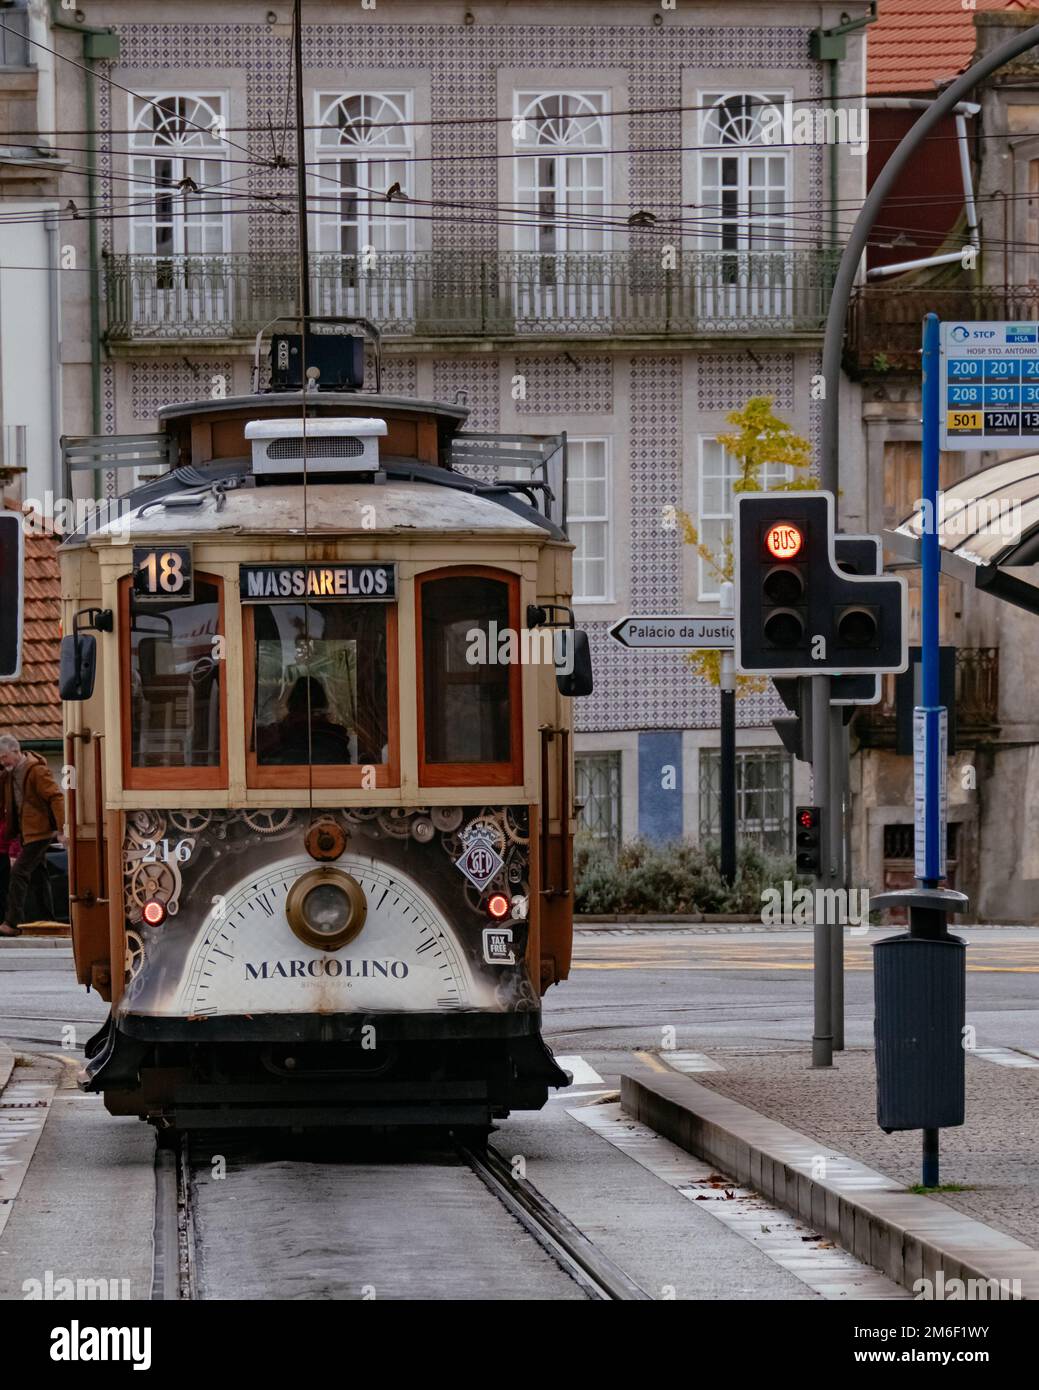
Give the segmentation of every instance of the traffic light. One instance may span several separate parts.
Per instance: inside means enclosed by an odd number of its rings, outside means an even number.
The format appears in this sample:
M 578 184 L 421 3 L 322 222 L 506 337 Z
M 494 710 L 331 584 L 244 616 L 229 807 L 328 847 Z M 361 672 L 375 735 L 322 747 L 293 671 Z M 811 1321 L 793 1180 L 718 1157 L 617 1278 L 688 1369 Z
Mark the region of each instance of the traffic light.
M 813 806 L 798 806 L 795 815 L 795 844 L 796 866 L 799 873 L 818 876 L 821 872 L 822 856 L 820 808 Z
M 848 550 L 838 558 L 838 539 L 834 532 L 832 494 L 821 491 L 738 495 L 737 504 L 735 570 L 737 593 L 735 661 L 737 671 L 778 673 L 785 676 L 840 675 L 857 672 L 899 672 L 906 668 L 906 582 L 900 577 L 846 572 L 866 562 Z
M 24 567 L 23 517 L 16 512 L 0 512 L 0 680 L 15 680 L 21 675 L 21 648 L 24 593 L 23 573 Z

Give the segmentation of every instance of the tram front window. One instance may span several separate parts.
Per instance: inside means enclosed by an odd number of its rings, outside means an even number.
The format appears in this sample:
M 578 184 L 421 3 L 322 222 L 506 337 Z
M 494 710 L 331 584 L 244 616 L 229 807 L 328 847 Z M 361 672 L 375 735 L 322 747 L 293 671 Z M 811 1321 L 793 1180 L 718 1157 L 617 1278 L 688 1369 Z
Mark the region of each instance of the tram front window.
M 255 670 L 252 745 L 258 766 L 343 765 L 378 765 L 388 762 L 387 611 L 386 604 L 274 604 L 252 604 Z
M 499 635 L 518 624 L 510 621 L 512 601 L 509 583 L 471 574 L 424 578 L 421 585 L 424 763 L 490 767 L 509 765 L 514 753 L 513 714 L 518 702 L 517 672 L 511 665 L 497 660 Z M 487 659 L 473 659 L 480 633 L 486 638 Z
M 129 679 L 131 699 L 131 768 L 216 768 L 221 764 L 220 665 L 214 655 L 214 640 L 220 632 L 220 597 L 217 584 L 196 577 L 194 602 L 158 604 L 129 596 Z

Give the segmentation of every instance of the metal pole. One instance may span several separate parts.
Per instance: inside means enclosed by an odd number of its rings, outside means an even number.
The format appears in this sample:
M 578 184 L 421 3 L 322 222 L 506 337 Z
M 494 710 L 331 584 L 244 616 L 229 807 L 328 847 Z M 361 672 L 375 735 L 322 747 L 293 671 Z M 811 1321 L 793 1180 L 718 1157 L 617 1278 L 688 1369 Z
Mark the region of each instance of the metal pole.
M 724 683 L 720 692 L 720 870 L 722 879 L 731 886 L 736 878 L 736 787 L 735 688 L 725 688 Z M 730 665 L 733 657 L 729 654 L 728 658 Z
M 737 864 L 736 745 L 735 689 L 736 681 L 733 650 L 721 651 L 720 689 L 720 870 L 723 880 L 730 885 L 735 881 Z M 728 580 L 721 585 L 719 616 L 731 616 L 734 610 L 734 585 Z
M 923 1129 L 922 1158 L 922 1185 L 926 1188 L 937 1188 L 939 1184 L 939 1128 Z
M 844 830 L 845 816 L 844 793 L 844 769 L 840 755 L 843 749 L 843 709 L 838 706 L 831 706 L 829 711 L 830 787 L 828 863 L 831 869 L 828 886 L 840 889 L 844 884 Z M 844 1050 L 844 923 L 836 921 L 829 924 L 831 939 L 830 965 L 831 969 L 831 1022 L 834 1051 Z
M 300 261 L 300 297 L 304 334 L 311 309 L 310 296 L 310 271 L 305 132 L 306 128 L 304 100 L 302 49 L 302 0 L 294 0 L 294 16 L 293 49 L 297 135 L 298 236 Z
M 830 834 L 828 807 L 830 794 L 829 777 L 830 752 L 828 740 L 830 676 L 813 676 L 811 704 L 814 798 L 820 812 L 821 870 L 816 882 L 816 888 L 829 886 Z M 817 913 L 814 928 L 813 978 L 814 996 L 814 1029 L 812 1043 L 812 1066 L 818 1068 L 832 1066 L 833 1036 L 831 993 L 832 983 L 832 928 Z
M 940 443 L 939 422 L 940 325 L 937 314 L 929 313 L 924 320 L 922 367 L 922 474 L 921 497 L 930 512 L 921 537 L 921 616 L 922 704 L 914 713 L 924 715 L 924 746 L 913 746 L 918 775 L 922 771 L 925 802 L 925 845 L 921 885 L 930 888 L 936 887 L 943 876 L 942 816 L 942 717 L 945 711 L 940 707 L 939 652 L 940 553 L 938 523 Z

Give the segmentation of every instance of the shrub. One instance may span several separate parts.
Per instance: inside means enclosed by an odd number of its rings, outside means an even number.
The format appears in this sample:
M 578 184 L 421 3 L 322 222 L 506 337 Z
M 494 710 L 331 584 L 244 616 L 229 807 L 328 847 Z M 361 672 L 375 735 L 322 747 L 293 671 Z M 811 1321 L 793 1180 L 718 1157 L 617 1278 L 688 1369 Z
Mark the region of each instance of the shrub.
M 575 847 L 575 912 L 591 915 L 673 913 L 744 913 L 755 918 L 760 914 L 762 889 L 797 881 L 793 859 L 763 854 L 756 846 L 745 844 L 738 848 L 736 881 L 730 886 L 723 881 L 719 868 L 719 850 L 715 844 L 697 845 L 684 841 L 660 844 L 637 840 L 624 844 L 615 856 L 595 842 L 579 837 Z

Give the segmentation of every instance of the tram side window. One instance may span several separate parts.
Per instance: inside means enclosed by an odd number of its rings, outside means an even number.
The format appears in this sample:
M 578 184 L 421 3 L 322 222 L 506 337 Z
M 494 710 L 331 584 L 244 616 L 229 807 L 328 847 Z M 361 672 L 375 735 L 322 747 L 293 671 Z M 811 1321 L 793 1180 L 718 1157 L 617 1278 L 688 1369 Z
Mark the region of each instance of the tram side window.
M 161 604 L 141 601 L 129 594 L 129 678 L 131 719 L 130 760 L 132 768 L 218 768 L 221 763 L 221 664 L 215 659 L 213 639 L 221 633 L 221 610 L 219 586 L 196 575 L 194 602 Z
M 255 675 L 251 749 L 259 766 L 344 765 L 380 765 L 388 763 L 387 604 L 252 604 L 255 651 Z
M 421 595 L 424 764 L 510 765 L 515 759 L 513 720 L 518 700 L 517 667 L 485 659 L 498 653 L 498 635 L 513 626 L 510 620 L 510 583 L 473 575 L 459 575 L 421 582 Z M 475 635 L 482 630 L 483 642 Z

